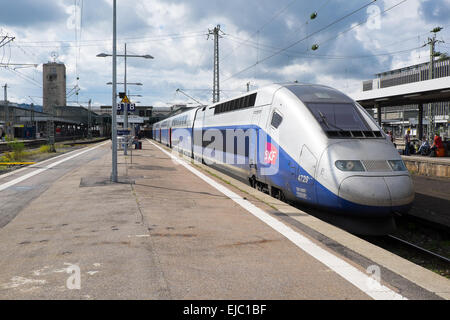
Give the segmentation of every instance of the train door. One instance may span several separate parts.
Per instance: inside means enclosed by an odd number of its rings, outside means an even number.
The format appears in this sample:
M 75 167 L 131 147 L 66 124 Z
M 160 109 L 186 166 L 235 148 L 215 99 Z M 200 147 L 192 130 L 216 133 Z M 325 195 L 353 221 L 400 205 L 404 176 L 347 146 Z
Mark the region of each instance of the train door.
M 254 175 L 257 176 L 258 160 L 258 134 L 260 129 L 259 124 L 261 117 L 262 110 L 261 109 L 253 111 L 252 116 L 251 124 L 248 129 L 251 130 L 249 138 L 248 161 L 249 169 L 249 173 L 250 177 Z
M 205 106 L 201 108 L 199 108 L 196 112 L 195 119 L 193 127 L 193 157 L 198 161 L 202 161 L 203 159 L 203 134 L 204 126 L 206 115 L 206 106 Z
M 168 144 L 169 147 L 172 148 L 172 128 L 169 128 L 169 131 Z
M 315 186 L 314 188 L 315 180 L 315 173 L 317 165 L 317 160 L 316 158 L 306 145 L 303 145 L 300 155 L 299 162 L 299 168 L 297 174 L 297 186 L 295 191 L 297 197 L 301 198 L 315 202 L 316 201 Z
M 191 143 L 190 149 L 191 151 L 191 157 L 194 158 L 194 146 L 196 142 L 195 134 L 194 132 L 199 120 L 197 119 L 197 115 L 200 109 L 201 108 L 197 108 L 194 115 L 192 122 L 192 127 L 190 143 Z
M 162 140 L 162 130 L 160 126 L 159 131 L 159 141 L 161 144 Z

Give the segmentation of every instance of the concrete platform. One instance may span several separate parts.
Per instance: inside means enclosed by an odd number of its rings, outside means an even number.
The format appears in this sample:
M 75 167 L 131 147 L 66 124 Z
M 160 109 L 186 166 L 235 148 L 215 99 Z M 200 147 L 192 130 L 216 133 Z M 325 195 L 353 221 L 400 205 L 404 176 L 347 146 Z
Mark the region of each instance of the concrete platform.
M 436 177 L 450 178 L 450 157 L 437 157 L 417 156 L 411 155 L 413 156 L 402 156 L 402 159 L 410 172 L 414 174 L 427 176 Z
M 417 175 L 412 175 L 415 192 L 415 198 L 411 209 L 408 214 L 431 222 L 437 224 L 445 226 L 450 230 L 450 178 L 441 178 Z
M 343 231 L 203 165 L 177 162 L 160 146 L 145 139 L 142 150 L 133 150 L 133 157 L 119 157 L 119 175 L 124 179 L 118 184 L 106 183 L 111 168 L 110 143 L 99 147 L 89 156 L 90 152 L 51 168 L 56 172 L 59 166 L 69 166 L 45 190 L 18 210 L 17 214 L 0 231 L 0 298 L 5 299 L 373 299 L 403 298 L 414 299 L 450 299 L 450 281 Z M 47 170 L 3 190 L 6 199 L 12 188 L 22 188 L 39 183 L 39 176 L 55 174 L 52 170 Z M 13 183 L 35 168 L 0 179 L 0 186 Z M 370 279 L 368 270 L 379 270 L 381 284 Z M 70 289 L 75 283 L 76 270 L 80 270 L 80 288 Z

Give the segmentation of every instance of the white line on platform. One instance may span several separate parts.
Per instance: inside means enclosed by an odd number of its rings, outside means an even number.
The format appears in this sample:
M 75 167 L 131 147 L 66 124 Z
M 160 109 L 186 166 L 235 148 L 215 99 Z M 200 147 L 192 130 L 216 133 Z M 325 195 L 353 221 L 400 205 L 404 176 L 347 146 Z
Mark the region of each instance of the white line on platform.
M 19 177 L 8 182 L 0 185 L 0 191 L 2 191 L 14 185 L 34 176 L 67 161 L 79 156 L 83 154 L 96 149 L 110 142 L 108 141 L 104 143 L 103 143 L 92 148 L 87 149 L 70 156 L 66 157 L 61 160 L 54 162 L 42 168 L 37 169 L 20 177 Z M 51 159 L 45 161 L 53 160 L 56 158 L 51 158 L 53 159 Z M 66 155 L 68 154 L 63 154 Z
M 42 166 L 42 164 L 46 163 L 51 161 L 76 152 L 80 150 L 78 149 L 79 150 L 74 150 L 60 155 L 55 157 L 50 158 L 46 160 L 38 162 L 38 163 L 28 166 L 25 167 L 20 169 L 14 170 L 8 173 L 0 175 L 0 179 L 6 178 L 7 177 L 21 172 L 25 170 L 29 170 L 29 169 Z
M 407 300 L 406 298 L 387 287 L 374 280 L 374 279 L 333 254 L 310 241 L 310 240 L 248 201 L 194 168 L 189 164 L 163 149 L 151 141 L 147 139 L 147 141 L 200 178 L 225 195 L 262 221 L 284 236 L 301 249 L 322 263 L 371 297 L 377 300 Z

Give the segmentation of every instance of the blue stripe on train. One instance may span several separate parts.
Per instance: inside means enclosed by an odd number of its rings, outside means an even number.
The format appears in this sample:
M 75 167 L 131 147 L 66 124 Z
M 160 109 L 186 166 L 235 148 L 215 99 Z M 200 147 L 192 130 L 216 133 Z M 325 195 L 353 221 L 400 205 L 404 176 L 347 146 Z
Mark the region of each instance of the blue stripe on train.
M 236 130 L 240 129 L 244 131 L 251 129 L 255 130 L 266 137 L 266 141 L 277 147 L 278 155 L 274 164 L 268 165 L 263 162 L 266 150 L 258 147 L 260 147 L 259 134 L 257 142 L 257 162 L 258 166 L 257 175 L 257 179 L 277 187 L 292 194 L 298 201 L 320 206 L 330 210 L 338 211 L 342 213 L 354 214 L 372 216 L 370 215 L 389 214 L 395 211 L 402 212 L 409 210 L 410 205 L 391 207 L 393 206 L 372 206 L 359 204 L 343 199 L 321 184 L 316 180 L 303 168 L 259 126 L 249 125 L 240 125 L 236 126 L 202 127 L 202 132 L 209 129 L 221 131 L 230 130 Z M 245 157 L 245 164 L 227 163 L 239 168 L 248 169 L 249 162 L 249 158 Z M 169 129 L 162 129 L 162 143 L 168 144 Z M 192 128 L 182 128 L 185 134 L 190 136 L 179 135 L 186 139 L 192 139 Z M 270 169 L 279 166 L 275 174 L 265 175 Z M 211 149 L 205 148 L 204 152 L 211 153 Z M 226 159 L 227 153 L 223 153 L 223 159 Z M 253 147 L 250 142 L 248 145 L 249 149 Z M 248 150 L 246 150 L 246 155 L 248 154 Z

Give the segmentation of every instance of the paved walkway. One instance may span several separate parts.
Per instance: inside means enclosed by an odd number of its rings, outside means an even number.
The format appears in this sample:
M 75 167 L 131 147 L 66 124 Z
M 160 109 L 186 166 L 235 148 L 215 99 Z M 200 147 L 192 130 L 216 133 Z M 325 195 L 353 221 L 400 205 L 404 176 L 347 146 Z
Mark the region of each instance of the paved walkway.
M 0 229 L 0 298 L 7 299 L 371 299 L 368 295 L 334 271 L 336 265 L 329 267 L 299 248 L 290 240 L 247 211 L 234 200 L 220 192 L 181 165 L 175 165 L 167 154 L 145 141 L 143 150 L 133 150 L 133 159 L 119 156 L 119 176 L 128 178 L 117 184 L 108 183 L 111 165 L 110 143 L 98 148 L 99 154 L 75 167 L 55 180 L 46 190 L 20 210 L 14 219 Z M 273 207 L 236 189 L 232 190 L 241 196 L 246 198 L 258 208 L 270 213 L 274 212 Z M 355 268 L 365 274 L 365 269 L 344 256 L 340 256 L 349 265 L 340 271 L 344 274 Z M 393 292 L 403 291 L 383 281 Z M 304 234 L 316 246 L 325 247 L 320 243 Z M 428 292 L 423 298 L 437 297 Z M 219 179 L 209 176 L 212 181 L 222 183 Z M 331 233 L 340 233 L 335 228 L 331 228 Z M 18 178 L 10 176 L 8 182 Z M 15 185 L 27 184 L 26 180 Z M 432 273 L 425 270 L 427 277 Z M 81 275 L 78 283 L 78 269 Z M 0 186 L 4 183 L 0 176 Z

